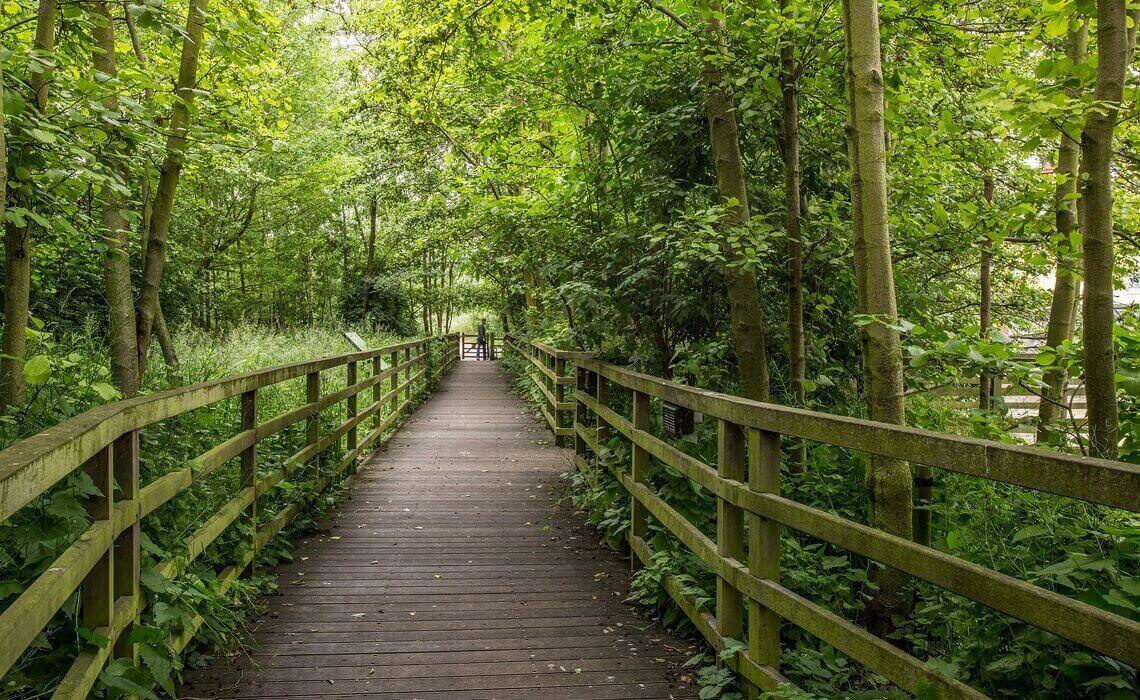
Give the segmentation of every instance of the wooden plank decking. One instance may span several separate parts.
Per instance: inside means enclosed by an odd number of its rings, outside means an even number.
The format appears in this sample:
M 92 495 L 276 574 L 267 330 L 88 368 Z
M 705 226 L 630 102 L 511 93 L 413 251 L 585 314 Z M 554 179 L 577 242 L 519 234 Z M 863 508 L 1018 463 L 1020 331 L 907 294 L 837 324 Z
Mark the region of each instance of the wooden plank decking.
M 294 564 L 278 567 L 280 595 L 271 598 L 268 616 L 254 628 L 248 653 L 188 674 L 182 697 L 349 697 L 367 694 L 388 698 L 692 698 L 696 689 L 678 681 L 680 664 L 692 653 L 691 647 L 636 616 L 624 603 L 629 564 L 599 544 L 558 501 L 558 474 L 568 468 L 567 452 L 555 447 L 551 434 L 532 419 L 492 362 L 460 362 L 438 391 L 364 467 L 340 518 L 328 529 L 300 541 Z

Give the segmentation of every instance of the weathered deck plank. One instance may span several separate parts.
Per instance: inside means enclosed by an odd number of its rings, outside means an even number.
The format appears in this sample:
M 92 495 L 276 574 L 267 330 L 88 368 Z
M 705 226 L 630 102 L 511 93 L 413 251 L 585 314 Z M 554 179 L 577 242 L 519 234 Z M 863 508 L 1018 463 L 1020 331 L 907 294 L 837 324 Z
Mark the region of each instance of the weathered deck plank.
M 558 475 L 568 467 L 567 457 L 544 428 L 532 420 L 522 402 L 509 393 L 495 363 L 460 362 L 436 395 L 409 420 L 385 449 L 370 458 L 333 528 L 299 542 L 294 563 L 278 568 L 280 594 L 270 599 L 268 616 L 255 627 L 249 656 L 227 659 L 188 674 L 185 697 L 351 697 L 371 695 L 387 698 L 649 698 L 692 697 L 695 689 L 678 681 L 678 665 L 690 654 L 689 645 L 647 624 L 624 605 L 628 564 L 577 527 L 571 514 L 554 510 Z

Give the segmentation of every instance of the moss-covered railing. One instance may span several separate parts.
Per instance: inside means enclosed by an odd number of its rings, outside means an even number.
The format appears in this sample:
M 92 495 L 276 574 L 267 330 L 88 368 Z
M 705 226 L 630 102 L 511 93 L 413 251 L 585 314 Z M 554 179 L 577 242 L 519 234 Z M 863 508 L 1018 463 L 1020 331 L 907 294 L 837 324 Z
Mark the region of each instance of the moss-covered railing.
M 357 461 L 374 441 L 396 426 L 414 404 L 416 395 L 455 364 L 458 357 L 458 335 L 425 338 L 370 350 L 270 368 L 100 406 L 0 451 L 0 523 L 5 521 L 79 468 L 91 478 L 99 493 L 85 502 L 91 524 L 0 616 L 0 679 L 12 668 L 78 588 L 80 624 L 104 643 L 91 645 L 79 655 L 53 694 L 58 698 L 86 698 L 110 658 L 137 658 L 127 633 L 147 604 L 140 590 L 140 521 L 231 460 L 240 460 L 241 488 L 186 539 L 185 552 L 154 567 L 164 578 L 173 579 L 231 526 L 241 527 L 244 541 L 233 563 L 217 574 L 216 585 L 223 594 L 243 572 L 248 572 L 257 553 L 304 509 L 304 502 L 293 502 L 268 517 L 257 515 L 258 500 L 291 476 L 310 479 L 312 492 L 321 492 L 342 477 L 352 478 Z M 240 396 L 240 424 L 235 435 L 190 461 L 188 465 L 141 486 L 139 467 L 139 432 L 158 422 Z M 306 446 L 272 471 L 258 470 L 258 443 L 304 420 Z M 304 404 L 264 421 L 258 414 L 258 390 L 305 376 Z M 301 470 L 345 439 L 345 453 L 331 470 Z M 346 388 L 322 396 L 322 372 L 345 367 Z M 343 403 L 347 418 L 334 429 L 321 434 L 320 414 Z M 186 647 L 203 621 L 199 615 L 169 641 L 175 652 Z M 371 388 L 371 403 L 359 410 L 358 395 Z M 359 379 L 358 367 L 370 368 L 368 378 Z
M 722 651 L 730 638 L 748 642 L 729 663 L 750 685 L 769 691 L 789 682 L 780 672 L 780 620 L 803 629 L 906 691 L 926 697 L 985 697 L 975 689 L 947 677 L 914 656 L 780 584 L 780 529 L 787 527 L 905 573 L 1129 665 L 1140 668 L 1140 626 L 1138 622 L 979 565 L 801 503 L 781 493 L 780 437 L 784 435 L 902 460 L 1135 512 L 1140 511 L 1140 467 L 1126 463 L 1094 459 L 763 403 L 699 389 L 598 361 L 589 354 L 564 351 L 509 336 L 504 347 L 516 353 L 547 400 L 542 410 L 556 436 L 575 436 L 575 464 L 585 473 L 593 463 L 608 467 L 632 499 L 629 543 L 635 562 L 652 563 L 654 552 L 646 536 L 649 516 L 691 550 L 716 576 L 715 615 L 700 608 L 677 579 L 667 575 L 664 588 L 713 647 Z M 664 401 L 718 420 L 717 467 L 712 467 L 652 434 L 650 417 L 653 401 Z M 716 537 L 711 539 L 649 487 L 654 458 L 701 485 L 717 498 Z M 606 459 L 605 444 L 615 431 L 629 441 L 633 453 L 629 471 Z M 616 384 L 631 393 L 630 417 L 612 409 L 611 390 Z M 568 385 L 576 388 L 572 403 L 563 392 Z

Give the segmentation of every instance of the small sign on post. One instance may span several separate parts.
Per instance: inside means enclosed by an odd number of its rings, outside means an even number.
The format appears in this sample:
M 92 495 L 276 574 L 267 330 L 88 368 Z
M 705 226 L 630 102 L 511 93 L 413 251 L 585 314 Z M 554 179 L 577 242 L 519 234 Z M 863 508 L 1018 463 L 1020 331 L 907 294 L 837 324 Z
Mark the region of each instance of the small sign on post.
M 342 333 L 346 339 L 352 344 L 354 348 L 360 351 L 363 351 L 368 349 L 367 345 L 363 339 L 355 332 L 350 331 L 346 331 Z

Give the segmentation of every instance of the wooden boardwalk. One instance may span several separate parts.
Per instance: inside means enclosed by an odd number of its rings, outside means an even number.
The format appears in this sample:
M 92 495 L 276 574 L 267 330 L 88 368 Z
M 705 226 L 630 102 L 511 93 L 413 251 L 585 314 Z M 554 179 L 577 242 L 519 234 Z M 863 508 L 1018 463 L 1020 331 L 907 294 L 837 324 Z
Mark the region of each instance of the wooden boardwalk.
M 568 452 L 555 447 L 550 433 L 533 420 L 522 401 L 510 394 L 495 362 L 460 362 L 437 392 L 364 467 L 335 524 L 299 542 L 294 563 L 276 568 L 280 594 L 270 599 L 268 615 L 254 627 L 247 652 L 188 674 L 182 697 L 348 697 L 374 695 L 386 698 L 678 698 L 695 696 L 695 688 L 679 681 L 679 665 L 693 653 L 691 646 L 638 617 L 622 602 L 627 592 L 628 562 L 604 547 L 558 502 L 560 473 L 569 468 Z

